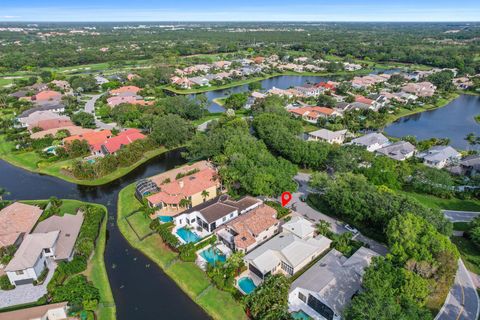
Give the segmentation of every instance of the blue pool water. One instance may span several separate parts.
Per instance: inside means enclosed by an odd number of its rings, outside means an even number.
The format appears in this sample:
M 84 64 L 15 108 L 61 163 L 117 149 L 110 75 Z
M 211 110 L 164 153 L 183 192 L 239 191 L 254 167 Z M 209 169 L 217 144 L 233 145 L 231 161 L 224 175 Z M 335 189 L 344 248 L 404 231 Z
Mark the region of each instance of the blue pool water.
M 167 223 L 173 221 L 173 217 L 169 216 L 159 216 L 158 218 L 160 222 Z
M 226 261 L 226 256 L 223 254 L 218 250 L 216 250 L 212 247 L 211 247 L 206 250 L 202 251 L 200 254 L 210 265 L 214 265 L 218 262 L 222 263 Z
M 193 243 L 197 242 L 201 239 L 198 235 L 191 231 L 182 227 L 177 230 L 176 234 L 187 243 Z
M 308 320 L 313 319 L 303 311 L 302 310 L 295 312 L 291 313 L 293 319 L 300 320 Z
M 245 294 L 249 294 L 255 290 L 256 288 L 256 286 L 251 278 L 247 277 L 243 277 L 238 280 L 238 284 L 239 286 Z

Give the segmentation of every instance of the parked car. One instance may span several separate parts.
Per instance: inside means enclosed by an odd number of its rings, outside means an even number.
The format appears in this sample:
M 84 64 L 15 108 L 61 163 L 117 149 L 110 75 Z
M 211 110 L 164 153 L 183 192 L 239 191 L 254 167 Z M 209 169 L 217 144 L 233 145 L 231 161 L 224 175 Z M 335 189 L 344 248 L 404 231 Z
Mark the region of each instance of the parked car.
M 306 202 L 307 198 L 307 196 L 303 195 L 301 197 L 300 195 L 300 199 L 302 202 Z
M 348 224 L 347 223 L 344 227 L 350 232 L 355 235 L 359 233 L 359 231 L 355 228 L 351 226 Z

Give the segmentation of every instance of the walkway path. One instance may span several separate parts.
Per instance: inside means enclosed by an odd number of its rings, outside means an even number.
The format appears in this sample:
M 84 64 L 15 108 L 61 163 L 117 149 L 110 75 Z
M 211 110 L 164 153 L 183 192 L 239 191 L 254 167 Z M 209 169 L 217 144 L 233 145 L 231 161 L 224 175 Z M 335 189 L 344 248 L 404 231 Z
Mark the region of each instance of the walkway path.
M 308 219 L 315 222 L 322 220 L 329 222 L 331 226 L 332 231 L 339 234 L 349 231 L 344 226 L 343 222 L 335 218 L 322 213 L 310 207 L 307 203 L 300 200 L 301 195 L 305 197 L 313 191 L 308 186 L 308 182 L 310 179 L 310 174 L 298 173 L 295 178 L 299 185 L 298 191 L 292 194 L 292 199 L 291 203 L 288 207 L 299 213 Z M 369 248 L 382 255 L 386 255 L 388 251 L 388 248 L 382 244 L 361 234 L 357 234 L 354 238 L 365 243 L 369 244 Z
M 442 210 L 444 214 L 447 218 L 448 219 L 453 222 L 467 222 L 471 221 L 476 217 L 480 215 L 480 212 L 468 211 L 464 211 L 446 210 Z
M 474 320 L 478 319 L 479 311 L 479 300 L 476 288 L 469 273 L 465 267 L 463 261 L 459 259 L 458 264 L 458 268 L 454 284 L 451 288 L 444 305 L 443 306 L 435 318 L 435 320 Z
M 49 266 L 49 272 L 43 284 L 35 286 L 32 284 L 18 285 L 15 289 L 6 291 L 0 290 L 0 309 L 12 306 L 35 302 L 45 295 L 47 292 L 47 286 L 53 276 L 54 272 L 56 268 L 56 263 L 50 263 Z
M 95 103 L 104 93 L 95 95 L 88 96 L 91 98 L 86 103 L 84 107 L 85 112 L 95 115 Z M 114 124 L 107 124 L 103 122 L 95 117 L 95 123 L 97 127 L 101 129 L 110 130 L 116 127 L 116 125 Z

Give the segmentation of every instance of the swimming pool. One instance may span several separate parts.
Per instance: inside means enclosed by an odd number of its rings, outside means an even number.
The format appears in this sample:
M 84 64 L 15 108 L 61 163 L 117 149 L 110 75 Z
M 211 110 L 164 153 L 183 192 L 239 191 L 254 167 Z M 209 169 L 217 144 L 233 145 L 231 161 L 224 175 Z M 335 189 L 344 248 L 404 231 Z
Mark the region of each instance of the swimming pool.
M 212 247 L 209 248 L 201 252 L 200 254 L 210 265 L 214 265 L 218 262 L 222 263 L 226 261 L 226 255 L 222 254 L 219 250 Z
M 298 320 L 308 320 L 312 319 L 311 317 L 302 310 L 294 312 L 291 313 L 293 319 Z
M 160 222 L 165 223 L 167 223 L 173 221 L 173 217 L 169 216 L 159 216 L 158 218 Z
M 184 240 L 185 243 L 193 243 L 197 242 L 201 239 L 198 235 L 191 231 L 182 227 L 177 230 L 176 233 L 180 238 Z
M 256 288 L 256 286 L 253 281 L 250 277 L 243 277 L 238 280 L 238 284 L 241 289 L 245 294 L 249 294 L 255 290 Z

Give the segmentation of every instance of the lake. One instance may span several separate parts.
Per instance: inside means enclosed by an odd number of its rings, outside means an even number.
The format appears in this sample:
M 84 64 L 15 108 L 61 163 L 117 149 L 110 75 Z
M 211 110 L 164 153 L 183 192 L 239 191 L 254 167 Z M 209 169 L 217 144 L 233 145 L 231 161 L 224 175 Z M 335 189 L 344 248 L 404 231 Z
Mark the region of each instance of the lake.
M 384 131 L 387 135 L 395 137 L 403 137 L 408 135 L 415 136 L 418 140 L 423 140 L 431 138 L 449 138 L 451 145 L 455 148 L 463 150 L 480 150 L 480 145 L 472 146 L 464 139 L 470 132 L 480 136 L 480 126 L 473 117 L 480 114 L 480 96 L 470 95 L 461 95 L 444 107 L 400 118 L 396 121 L 385 128 Z

